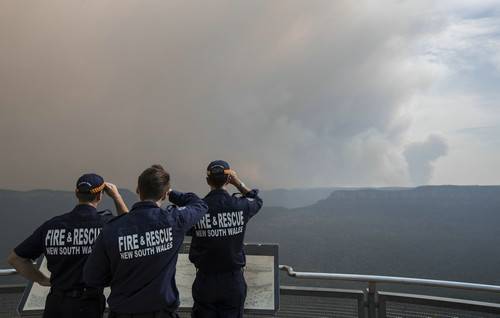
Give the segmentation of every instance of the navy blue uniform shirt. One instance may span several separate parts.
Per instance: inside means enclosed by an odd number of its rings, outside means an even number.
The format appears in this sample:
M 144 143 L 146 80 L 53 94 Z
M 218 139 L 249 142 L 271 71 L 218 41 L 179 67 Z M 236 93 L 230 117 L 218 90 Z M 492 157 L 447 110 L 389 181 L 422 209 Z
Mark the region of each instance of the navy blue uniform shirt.
M 242 197 L 231 196 L 225 189 L 217 189 L 210 192 L 204 199 L 209 208 L 208 212 L 196 225 L 191 231 L 192 239 L 189 256 L 191 262 L 200 270 L 207 273 L 216 272 L 225 272 L 245 267 L 246 261 L 243 246 L 246 227 L 248 222 L 260 209 L 263 203 L 262 199 L 258 196 L 258 190 L 252 190 Z
M 14 249 L 15 253 L 20 257 L 34 260 L 43 254 L 47 257 L 47 266 L 51 274 L 51 284 L 54 289 L 67 290 L 80 289 L 86 287 L 83 281 L 83 267 L 101 230 L 102 226 L 114 216 L 108 211 L 98 212 L 93 206 L 87 205 L 77 205 L 71 212 L 55 217 L 46 222 L 36 229 L 33 234 Z
M 128 314 L 153 312 L 163 310 L 175 310 L 179 305 L 179 294 L 176 286 L 175 277 L 177 259 L 185 234 L 207 212 L 207 205 L 193 193 L 183 193 L 172 191 L 169 196 L 170 201 L 179 207 L 170 206 L 166 209 L 159 208 L 154 202 L 146 201 L 136 203 L 128 214 L 121 216 L 106 224 L 84 269 L 84 280 L 89 286 L 98 287 L 111 286 L 111 293 L 108 299 L 109 308 L 114 312 Z

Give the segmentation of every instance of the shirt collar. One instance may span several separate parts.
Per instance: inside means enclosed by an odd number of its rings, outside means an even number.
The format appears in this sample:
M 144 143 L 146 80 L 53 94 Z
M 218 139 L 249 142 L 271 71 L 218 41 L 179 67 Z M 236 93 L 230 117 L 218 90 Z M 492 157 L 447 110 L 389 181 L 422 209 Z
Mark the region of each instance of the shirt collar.
M 93 206 L 86 204 L 78 204 L 73 210 L 72 212 L 79 213 L 89 213 L 93 214 L 97 213 L 97 209 Z
M 132 210 L 142 209 L 149 208 L 159 208 L 157 204 L 155 202 L 149 201 L 139 201 L 132 206 Z
M 222 188 L 218 188 L 220 189 L 215 189 L 210 191 L 207 195 L 207 197 L 210 196 L 221 195 L 225 195 L 229 196 L 229 193 L 227 192 L 228 191 Z

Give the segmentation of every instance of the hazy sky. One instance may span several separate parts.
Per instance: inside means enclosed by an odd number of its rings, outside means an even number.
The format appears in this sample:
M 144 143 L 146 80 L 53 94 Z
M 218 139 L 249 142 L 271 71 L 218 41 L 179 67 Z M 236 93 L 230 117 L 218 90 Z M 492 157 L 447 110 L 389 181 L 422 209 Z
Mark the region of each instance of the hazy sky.
M 19 189 L 47 188 L 73 189 L 75 178 L 84 171 L 95 171 L 123 187 L 134 188 L 137 175 L 150 164 L 161 163 L 171 172 L 175 188 L 202 191 L 207 162 L 216 159 L 227 159 L 249 185 L 264 188 L 330 186 L 387 186 L 425 184 L 500 184 L 500 0 L 325 1 L 307 0 L 198 1 L 174 0 L 63 0 L 35 1 L 1 0 L 0 5 L 0 188 Z

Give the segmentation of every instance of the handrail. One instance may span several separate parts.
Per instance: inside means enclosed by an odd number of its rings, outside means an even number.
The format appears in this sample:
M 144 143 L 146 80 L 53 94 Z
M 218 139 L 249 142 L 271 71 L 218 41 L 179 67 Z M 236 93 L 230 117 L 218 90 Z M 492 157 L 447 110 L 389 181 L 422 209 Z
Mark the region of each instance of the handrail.
M 14 269 L 0 269 L 0 276 L 9 276 L 18 274 L 16 270 Z
M 296 272 L 291 266 L 285 265 L 279 265 L 279 269 L 285 272 L 287 272 L 288 276 L 301 279 L 316 279 L 327 280 L 350 281 L 373 283 L 399 284 L 424 286 L 448 288 L 493 292 L 500 293 L 500 286 L 474 283 L 426 279 L 402 277 L 370 275 L 350 274 L 325 273 L 315 272 Z M 18 274 L 15 269 L 0 269 L 0 276 L 9 276 Z
M 325 273 L 305 272 L 298 272 L 294 271 L 293 267 L 286 265 L 280 265 L 278 269 L 287 272 L 288 276 L 303 279 L 316 279 L 327 280 L 350 281 L 373 283 L 380 283 L 397 284 L 412 285 L 436 287 L 482 291 L 493 292 L 500 293 L 500 286 L 472 283 L 438 280 L 401 277 L 370 275 L 348 274 Z

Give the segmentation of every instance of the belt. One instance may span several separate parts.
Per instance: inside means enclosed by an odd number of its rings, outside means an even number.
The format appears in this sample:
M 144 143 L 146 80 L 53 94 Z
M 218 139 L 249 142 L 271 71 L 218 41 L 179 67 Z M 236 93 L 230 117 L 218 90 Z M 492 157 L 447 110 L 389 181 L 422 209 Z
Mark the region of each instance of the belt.
M 232 269 L 220 271 L 206 271 L 202 269 L 198 268 L 196 268 L 197 274 L 198 272 L 205 275 L 207 275 L 223 274 L 236 273 L 240 273 L 245 271 L 244 267 L 242 267 L 238 268 Z
M 102 294 L 102 289 L 90 288 L 83 288 L 67 290 L 63 290 L 55 288 L 51 288 L 50 293 L 56 295 L 65 297 L 78 298 L 82 297 L 84 295 L 89 295 L 96 294 L 94 295 Z

